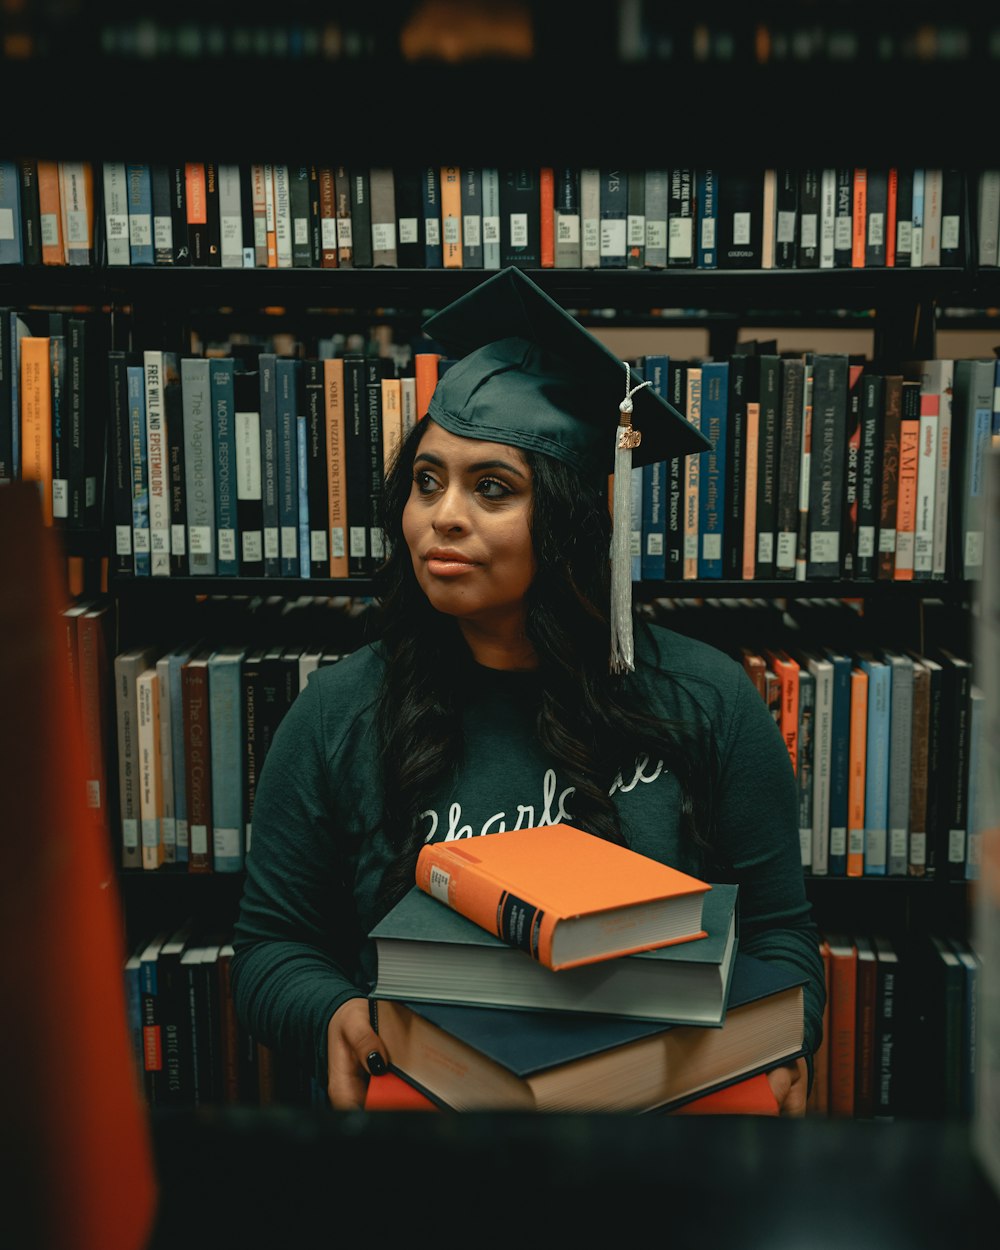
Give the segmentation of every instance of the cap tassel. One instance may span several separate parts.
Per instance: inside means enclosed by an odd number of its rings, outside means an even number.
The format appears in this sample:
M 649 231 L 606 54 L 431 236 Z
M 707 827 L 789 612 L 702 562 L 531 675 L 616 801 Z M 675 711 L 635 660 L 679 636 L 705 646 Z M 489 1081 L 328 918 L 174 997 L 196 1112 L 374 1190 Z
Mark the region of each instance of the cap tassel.
M 632 519 L 631 515 L 633 451 L 641 443 L 641 432 L 633 428 L 631 418 L 633 409 L 632 394 L 651 383 L 644 382 L 630 389 L 630 367 L 626 361 L 626 394 L 619 406 L 620 415 L 615 434 L 611 559 L 611 598 L 610 611 L 611 645 L 610 668 L 614 674 L 634 670 L 631 557 Z

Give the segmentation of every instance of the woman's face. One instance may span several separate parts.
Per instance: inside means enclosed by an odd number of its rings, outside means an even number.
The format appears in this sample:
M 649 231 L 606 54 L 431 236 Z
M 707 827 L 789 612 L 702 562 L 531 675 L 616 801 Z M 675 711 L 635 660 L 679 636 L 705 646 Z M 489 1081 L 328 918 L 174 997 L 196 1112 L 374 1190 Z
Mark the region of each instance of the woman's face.
M 530 528 L 532 473 L 519 449 L 507 445 L 454 436 L 427 418 L 428 425 L 416 452 L 410 494 L 403 513 L 403 532 L 418 583 L 434 608 L 465 623 L 496 631 L 511 629 L 520 634 L 524 619 L 524 598 L 536 571 Z

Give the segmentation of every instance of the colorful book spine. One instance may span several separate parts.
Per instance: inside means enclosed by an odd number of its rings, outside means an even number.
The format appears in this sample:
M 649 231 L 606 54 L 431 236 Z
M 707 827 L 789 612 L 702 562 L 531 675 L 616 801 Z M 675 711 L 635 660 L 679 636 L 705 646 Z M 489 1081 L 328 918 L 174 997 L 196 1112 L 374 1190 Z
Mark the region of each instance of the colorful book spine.
M 151 164 L 141 163 L 126 163 L 127 207 L 128 211 L 130 263 L 134 266 L 154 265 L 155 261 L 153 237 L 152 180 Z
M 728 361 L 707 361 L 702 364 L 701 427 L 713 446 L 704 454 L 699 484 L 699 533 L 700 539 L 698 573 L 699 578 L 721 578 L 723 569 L 723 546 L 726 492 L 729 488 L 725 458 L 728 411 L 728 381 L 730 365 Z

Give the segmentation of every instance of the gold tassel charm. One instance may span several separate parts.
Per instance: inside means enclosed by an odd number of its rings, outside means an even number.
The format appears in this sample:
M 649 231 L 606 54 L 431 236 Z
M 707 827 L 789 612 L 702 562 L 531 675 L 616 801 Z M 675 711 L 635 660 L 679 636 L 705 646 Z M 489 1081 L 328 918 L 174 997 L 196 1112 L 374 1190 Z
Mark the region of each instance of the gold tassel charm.
M 641 443 L 641 433 L 632 426 L 633 405 L 631 396 L 650 382 L 644 382 L 629 390 L 630 368 L 626 361 L 626 394 L 619 406 L 619 420 L 615 430 L 615 447 L 612 495 L 611 594 L 610 613 L 611 643 L 610 669 L 614 674 L 634 670 L 631 558 L 632 518 L 632 453 Z

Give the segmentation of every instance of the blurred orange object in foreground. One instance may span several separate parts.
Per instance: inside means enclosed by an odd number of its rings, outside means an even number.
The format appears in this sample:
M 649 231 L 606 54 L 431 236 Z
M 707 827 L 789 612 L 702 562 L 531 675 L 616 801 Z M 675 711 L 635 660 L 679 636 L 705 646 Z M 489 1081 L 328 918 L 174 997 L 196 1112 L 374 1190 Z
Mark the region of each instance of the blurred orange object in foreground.
M 84 809 L 83 762 L 64 647 L 59 647 L 58 613 L 64 605 L 56 534 L 43 526 L 40 495 L 34 483 L 14 483 L 0 487 L 0 815 L 0 1127 L 4 1224 L 17 1227 L 18 1250 L 141 1250 L 149 1240 L 156 1212 L 157 1189 L 147 1111 L 140 1097 L 128 1035 L 123 979 L 124 939 L 120 902 L 107 833 Z

